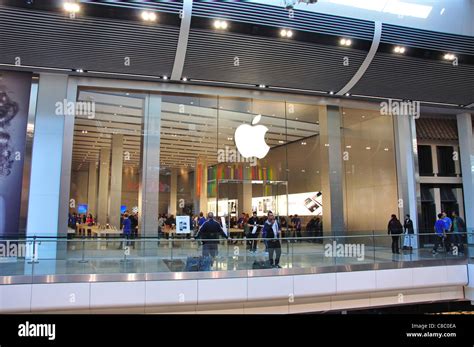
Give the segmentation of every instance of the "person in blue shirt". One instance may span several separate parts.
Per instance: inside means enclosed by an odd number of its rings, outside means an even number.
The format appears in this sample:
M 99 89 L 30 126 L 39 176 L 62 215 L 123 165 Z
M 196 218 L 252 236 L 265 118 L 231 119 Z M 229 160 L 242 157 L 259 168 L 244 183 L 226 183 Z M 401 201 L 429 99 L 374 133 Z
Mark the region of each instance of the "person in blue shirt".
M 437 251 L 439 246 L 444 244 L 445 243 L 446 233 L 446 223 L 443 218 L 443 215 L 444 214 L 440 213 L 437 215 L 438 219 L 435 223 L 434 228 L 434 230 L 436 234 L 435 240 L 434 247 L 432 252 L 434 255 L 438 253 Z
M 199 229 L 206 221 L 206 218 L 204 217 L 203 212 L 200 212 L 199 218 L 198 221 L 198 225 Z
M 446 232 L 450 232 L 451 231 L 452 223 L 451 219 L 449 218 L 445 212 L 443 212 L 443 221 L 445 222 L 446 228 Z
M 131 238 L 132 230 L 132 222 L 130 218 L 129 219 L 129 215 L 127 212 L 124 214 L 124 218 L 122 223 L 123 225 L 123 234 L 124 238 L 129 239 Z M 123 247 L 123 242 L 121 242 L 119 249 L 122 249 Z M 129 245 L 129 241 L 127 241 L 125 245 Z

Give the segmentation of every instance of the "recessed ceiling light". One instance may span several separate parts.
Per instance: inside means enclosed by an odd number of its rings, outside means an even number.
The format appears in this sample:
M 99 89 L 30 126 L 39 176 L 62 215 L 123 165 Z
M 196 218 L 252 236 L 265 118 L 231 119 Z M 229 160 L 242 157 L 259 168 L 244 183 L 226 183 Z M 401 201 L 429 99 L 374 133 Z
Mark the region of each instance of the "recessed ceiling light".
M 156 14 L 153 12 L 146 11 L 142 11 L 141 16 L 144 21 L 155 21 L 157 18 Z
M 400 46 L 396 46 L 393 51 L 398 54 L 404 54 L 405 52 L 405 47 Z
M 301 145 L 306 145 L 308 143 L 304 142 L 301 142 Z
M 291 30 L 283 29 L 280 32 L 280 36 L 282 37 L 291 38 L 293 36 L 293 32 Z
M 260 83 L 259 88 L 266 88 L 266 85 L 262 84 L 261 85 Z
M 330 95 L 334 95 L 334 91 L 330 91 L 329 94 Z
M 184 82 L 188 81 L 187 77 L 183 77 L 182 80 Z
M 366 150 L 370 150 L 372 148 L 368 146 L 367 145 Z
M 215 20 L 214 23 L 214 28 L 219 29 L 223 29 L 223 30 L 227 29 L 228 25 L 229 24 L 225 21 L 221 20 Z
M 343 38 L 341 38 L 339 42 L 341 44 L 339 45 L 346 46 L 351 46 L 352 42 L 352 40 Z
M 165 75 L 161 78 L 163 78 L 163 80 L 168 80 L 168 76 Z
M 385 151 L 389 151 L 389 148 L 384 148 Z
M 444 56 L 445 61 L 446 60 L 450 60 L 451 61 L 456 59 L 456 56 L 455 55 L 450 53 L 446 53 Z
M 345 96 L 348 97 L 350 96 L 350 93 L 345 93 Z
M 63 5 L 64 10 L 71 13 L 76 13 L 80 11 L 80 5 L 76 3 L 72 2 L 65 2 Z

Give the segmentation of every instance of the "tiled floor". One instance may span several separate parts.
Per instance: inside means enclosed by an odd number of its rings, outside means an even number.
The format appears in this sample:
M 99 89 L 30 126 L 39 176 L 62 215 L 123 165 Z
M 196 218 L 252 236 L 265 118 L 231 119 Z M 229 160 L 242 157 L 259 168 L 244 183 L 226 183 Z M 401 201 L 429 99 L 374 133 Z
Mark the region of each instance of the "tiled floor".
M 95 240 L 86 242 L 70 242 L 64 255 L 59 255 L 57 259 L 42 259 L 40 245 L 38 263 L 31 264 L 23 259 L 12 259 L 0 262 L 0 276 L 16 275 L 81 274 L 134 273 L 145 273 L 183 271 L 187 256 L 200 256 L 201 250 L 196 241 L 171 244 L 167 241 L 162 241 L 159 245 L 155 242 L 135 242 L 135 249 L 130 245 L 129 254 L 119 248 L 120 242 L 108 242 Z M 326 256 L 324 245 L 305 242 L 297 243 L 283 243 L 280 265 L 284 268 L 299 268 L 337 265 L 378 263 L 396 261 L 410 261 L 447 258 L 452 259 L 464 257 L 464 255 L 454 255 L 441 252 L 436 255 L 431 254 L 431 248 L 416 249 L 412 252 L 402 251 L 400 255 L 392 254 L 389 247 L 374 247 L 370 245 L 364 247 L 363 258 L 349 257 L 336 257 Z M 228 244 L 220 243 L 219 248 L 219 254 L 213 266 L 213 270 L 244 270 L 251 269 L 255 260 L 268 260 L 268 254 L 264 253 L 264 246 L 261 242 L 256 254 L 249 253 L 243 244 Z M 470 254 L 474 254 L 472 248 Z

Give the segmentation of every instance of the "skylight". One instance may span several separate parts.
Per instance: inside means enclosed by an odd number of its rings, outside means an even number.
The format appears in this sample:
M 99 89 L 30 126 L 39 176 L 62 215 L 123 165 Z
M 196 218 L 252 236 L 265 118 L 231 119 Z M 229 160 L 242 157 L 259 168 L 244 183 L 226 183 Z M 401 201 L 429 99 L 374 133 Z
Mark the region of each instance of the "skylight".
M 415 17 L 424 19 L 428 17 L 432 10 L 432 6 L 426 5 L 422 5 L 405 1 L 393 0 L 380 0 L 376 1 L 372 0 L 328 0 L 328 2 L 340 5 L 354 7 L 369 10 L 393 14 L 403 16 Z

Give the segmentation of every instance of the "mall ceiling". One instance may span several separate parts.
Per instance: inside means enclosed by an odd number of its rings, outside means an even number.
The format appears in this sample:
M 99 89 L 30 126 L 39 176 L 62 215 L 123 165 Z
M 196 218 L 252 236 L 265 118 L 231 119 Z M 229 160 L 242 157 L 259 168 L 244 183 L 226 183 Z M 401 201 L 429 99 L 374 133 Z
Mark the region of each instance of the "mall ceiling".
M 454 107 L 467 106 L 474 107 L 474 37 L 442 33 L 382 24 L 378 48 L 366 70 L 358 75 L 377 34 L 377 26 L 374 22 L 335 16 L 297 9 L 292 19 L 283 7 L 245 2 L 192 2 L 192 15 L 189 31 L 179 17 L 184 4 L 178 1 L 170 2 L 81 1 L 81 11 L 73 20 L 62 10 L 61 1 L 0 1 L 0 66 L 18 69 L 14 62 L 19 56 L 23 69 L 39 71 L 43 68 L 62 69 L 70 73 L 79 68 L 85 70 L 87 75 L 159 80 L 164 76 L 174 77 L 167 83 L 182 83 L 179 78 L 188 77 L 188 83 L 223 85 L 233 82 L 249 89 L 264 85 L 269 90 L 282 90 L 326 96 L 331 91 L 344 97 L 357 98 L 397 98 L 444 104 Z M 159 14 L 156 23 L 144 23 L 139 16 L 144 8 Z M 213 29 L 214 19 L 224 19 L 230 24 L 227 30 Z M 459 60 L 458 67 L 442 58 L 447 53 L 455 54 Z M 280 28 L 292 29 L 294 34 L 291 39 L 279 37 Z M 396 44 L 407 48 L 403 55 L 393 53 Z M 352 39 L 352 44 L 349 48 L 339 44 L 341 38 Z M 174 57 L 185 55 L 182 65 Z M 347 84 L 356 77 L 354 85 Z

